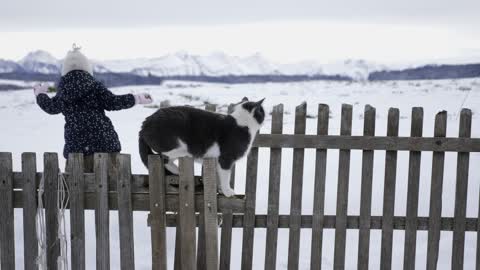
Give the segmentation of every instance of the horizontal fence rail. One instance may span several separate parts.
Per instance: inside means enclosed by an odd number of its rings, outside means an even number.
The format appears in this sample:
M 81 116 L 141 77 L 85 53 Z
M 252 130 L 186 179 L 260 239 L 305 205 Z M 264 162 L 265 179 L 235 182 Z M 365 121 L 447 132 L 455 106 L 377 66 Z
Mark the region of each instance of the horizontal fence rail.
M 163 161 L 158 155 L 149 156 L 148 175 L 132 174 L 130 156 L 125 154 L 94 154 L 94 172 L 84 172 L 85 159 L 82 154 L 71 154 L 68 161 L 69 165 L 65 172 L 60 172 L 57 153 L 44 153 L 44 172 L 37 172 L 36 153 L 22 153 L 22 171 L 12 171 L 12 153 L 0 153 L 0 269 L 15 269 L 15 257 L 23 256 L 25 269 L 35 269 L 39 252 L 38 245 L 36 219 L 38 192 L 43 191 L 43 204 L 45 211 L 46 262 L 48 269 L 57 269 L 57 259 L 60 253 L 58 237 L 58 219 L 59 181 L 65 178 L 70 198 L 66 207 L 70 212 L 70 244 L 71 269 L 87 269 L 85 254 L 85 209 L 95 210 L 96 269 L 110 269 L 110 210 L 119 211 L 120 269 L 135 269 L 134 259 L 142 250 L 134 250 L 133 211 L 148 211 L 148 222 L 151 232 L 152 269 L 164 270 L 171 264 L 176 269 L 230 269 L 232 256 L 240 258 L 241 269 L 254 269 L 253 256 L 259 256 L 254 244 L 256 228 L 266 228 L 264 269 L 276 269 L 279 260 L 277 246 L 279 229 L 288 229 L 288 258 L 283 258 L 290 269 L 300 269 L 301 234 L 304 229 L 311 229 L 310 269 L 322 269 L 322 250 L 329 249 L 333 251 L 333 269 L 345 269 L 347 264 L 347 232 L 352 229 L 359 230 L 357 269 L 370 269 L 370 234 L 372 230 L 381 230 L 380 269 L 399 268 L 392 265 L 395 257 L 393 235 L 394 230 L 405 230 L 403 269 L 415 269 L 416 261 L 417 231 L 428 232 L 426 259 L 426 269 L 437 269 L 441 231 L 453 231 L 451 262 L 453 269 L 464 269 L 466 264 L 480 266 L 480 251 L 475 259 L 465 257 L 465 232 L 476 232 L 480 241 L 480 216 L 467 217 L 466 213 L 468 188 L 479 189 L 478 181 L 469 183 L 470 153 L 480 152 L 480 138 L 471 138 L 472 112 L 466 108 L 461 111 L 458 138 L 446 137 L 447 112 L 439 112 L 435 118 L 434 137 L 423 137 L 424 114 L 422 108 L 413 108 L 411 116 L 411 137 L 399 137 L 400 110 L 393 108 L 389 110 L 386 136 L 375 136 L 376 109 L 367 105 L 364 112 L 363 136 L 352 136 L 352 105 L 342 105 L 339 135 L 329 134 L 330 109 L 327 105 L 319 104 L 316 135 L 305 134 L 307 121 L 307 104 L 303 103 L 295 108 L 294 134 L 283 134 L 284 106 L 279 104 L 273 108 L 271 134 L 258 134 L 246 162 L 245 194 L 227 198 L 217 193 L 217 160 L 204 159 L 202 176 L 193 176 L 193 159 L 183 157 L 179 162 L 180 176 L 165 175 Z M 360 215 L 348 215 L 351 156 L 351 150 L 362 150 L 360 182 Z M 326 188 L 329 149 L 339 149 L 338 167 L 332 169 L 336 171 L 336 215 L 325 215 L 325 200 Z M 284 148 L 293 148 L 292 167 L 289 214 L 280 214 L 280 194 L 283 169 L 282 158 Z M 382 216 L 371 215 L 374 170 L 383 170 Z M 455 187 L 444 187 L 445 152 L 455 152 L 457 156 Z M 15 230 L 22 230 L 14 226 L 13 208 L 23 209 L 23 254 L 15 254 Z M 418 216 L 420 180 L 430 183 L 429 216 Z M 442 193 L 447 188 L 455 190 L 455 216 L 442 216 Z M 407 179 L 397 178 L 397 151 L 409 151 Z M 422 152 L 432 152 L 431 179 L 421 179 Z M 407 185 L 407 201 L 399 202 L 395 197 L 395 187 L 401 181 Z M 313 214 L 302 215 L 302 198 L 313 195 Z M 268 196 L 268 205 L 266 214 L 257 214 L 257 196 Z M 242 230 L 241 250 L 232 248 L 233 227 Z M 304 161 L 306 148 L 315 149 L 314 168 L 307 168 Z M 375 150 L 386 151 L 383 169 L 374 167 Z M 268 168 L 259 160 L 259 148 L 270 148 Z M 167 243 L 167 227 L 176 227 L 176 243 Z M 335 229 L 335 241 L 326 243 L 323 239 L 325 229 Z M 397 203 L 406 205 L 406 216 L 398 216 L 393 213 Z M 175 244 L 175 260 L 168 263 L 167 248 Z M 304 194 L 304 181 L 314 181 L 311 194 Z M 258 183 L 268 186 L 268 194 L 259 194 Z M 259 170 L 268 170 L 268 179 L 258 179 Z M 304 178 L 304 170 L 314 170 L 314 179 Z M 231 185 L 236 185 L 232 168 Z M 209 105 L 208 110 L 215 110 L 215 106 Z

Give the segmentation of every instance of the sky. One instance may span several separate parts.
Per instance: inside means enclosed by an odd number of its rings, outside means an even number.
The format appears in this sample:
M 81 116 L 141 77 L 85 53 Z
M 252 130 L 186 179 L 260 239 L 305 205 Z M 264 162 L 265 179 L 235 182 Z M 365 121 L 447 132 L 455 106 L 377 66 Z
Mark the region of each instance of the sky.
M 443 0 L 401 1 L 376 0 L 350 1 L 301 0 L 297 1 L 263 0 L 224 1 L 216 0 L 192 1 L 159 1 L 141 0 L 133 1 L 111 0 L 103 1 L 85 0 L 78 2 L 56 0 L 34 1 L 3 1 L 0 13 L 0 58 L 18 60 L 30 51 L 40 49 L 48 51 L 58 58 L 62 58 L 74 42 L 81 45 L 88 56 L 98 60 L 152 57 L 183 51 L 196 54 L 207 54 L 220 51 L 231 55 L 244 56 L 259 53 L 276 62 L 287 63 L 309 60 L 329 62 L 352 58 L 369 60 L 381 63 L 402 63 L 431 61 L 456 62 L 471 62 L 480 61 L 480 17 L 476 13 L 480 8 L 480 0 L 447 1 Z

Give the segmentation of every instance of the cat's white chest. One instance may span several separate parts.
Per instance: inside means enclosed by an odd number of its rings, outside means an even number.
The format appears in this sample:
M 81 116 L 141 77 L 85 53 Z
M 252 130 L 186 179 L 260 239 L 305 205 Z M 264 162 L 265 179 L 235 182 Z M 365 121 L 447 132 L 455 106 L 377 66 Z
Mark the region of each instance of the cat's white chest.
M 208 148 L 204 155 L 205 158 L 218 158 L 220 155 L 221 154 L 219 144 L 215 142 Z

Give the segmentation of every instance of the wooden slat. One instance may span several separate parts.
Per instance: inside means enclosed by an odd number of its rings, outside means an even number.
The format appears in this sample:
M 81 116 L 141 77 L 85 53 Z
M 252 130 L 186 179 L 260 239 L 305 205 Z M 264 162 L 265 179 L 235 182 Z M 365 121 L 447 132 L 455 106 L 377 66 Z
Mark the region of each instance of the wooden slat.
M 380 150 L 403 151 L 438 151 L 461 152 L 480 152 L 480 138 L 436 138 L 420 137 L 416 138 L 406 137 L 391 137 L 377 136 L 373 137 L 355 136 L 345 136 L 331 135 L 327 136 L 309 135 L 275 134 L 261 134 L 254 140 L 253 147 L 298 148 L 344 149 L 359 150 Z
M 13 199 L 12 158 L 12 154 L 3 152 L 0 155 L 0 228 L 0 269 L 15 269 L 15 255 L 14 222 Z
M 180 238 L 181 270 L 196 269 L 196 256 L 195 252 L 196 244 L 195 246 L 196 238 L 195 227 L 194 196 L 193 176 L 194 170 L 192 158 L 179 158 L 179 165 L 180 172 L 179 183 L 179 218 L 181 231 Z
M 134 261 L 134 249 L 133 226 L 133 217 L 132 206 L 131 189 L 130 178 L 131 180 L 130 155 L 126 154 L 119 154 L 116 159 L 115 173 L 118 177 L 118 182 L 117 186 L 118 194 L 118 204 L 119 226 L 120 250 L 120 254 L 121 270 L 135 270 Z
M 301 225 L 301 207 L 303 183 L 304 157 L 304 149 L 298 148 L 300 149 L 295 148 L 293 151 L 292 180 L 290 214 L 289 246 L 288 249 L 288 269 L 293 270 L 298 269 L 299 263 L 300 231 Z M 294 134 L 305 134 L 306 126 L 306 116 L 307 104 L 303 103 L 296 107 L 295 116 L 295 121 Z
M 477 226 L 477 237 L 476 254 L 476 270 L 480 270 L 480 226 Z M 479 205 L 478 216 L 477 220 L 477 224 L 480 224 L 480 205 Z M 479 204 L 480 204 L 480 198 L 479 200 Z
M 203 164 L 204 168 L 204 229 L 205 241 L 206 269 L 211 270 L 218 270 L 218 231 L 217 208 L 217 181 L 216 159 L 205 159 Z
M 230 269 L 231 254 L 232 236 L 232 222 L 233 216 L 232 209 L 226 209 L 222 211 L 222 223 L 221 236 L 220 251 L 220 255 L 219 270 L 226 270 Z M 233 189 L 235 189 L 235 165 L 232 166 L 231 173 L 230 184 Z M 228 108 L 228 113 L 233 112 L 234 108 L 233 103 Z
M 348 191 L 350 167 L 350 150 L 340 150 L 339 157 L 338 178 L 337 195 L 336 222 L 334 256 L 334 269 L 344 269 L 345 267 L 346 232 L 347 214 L 348 206 Z M 340 135 L 345 136 L 351 136 L 352 116 L 352 105 L 343 104 L 342 107 Z
M 456 186 L 455 199 L 454 222 L 453 242 L 452 251 L 452 269 L 463 269 L 464 259 L 465 234 L 466 218 L 466 209 L 467 199 L 468 183 L 469 161 L 469 153 L 465 152 L 460 152 L 457 156 L 457 165 Z M 460 117 L 459 137 L 463 138 L 467 138 L 471 136 L 471 124 L 472 114 L 469 109 L 462 109 Z
M 360 213 L 358 257 L 358 261 L 357 266 L 359 270 L 367 270 L 369 266 L 370 229 L 371 217 L 372 186 L 374 162 L 374 151 L 370 150 L 364 150 L 362 154 L 362 175 L 361 186 L 360 209 Z M 364 127 L 363 136 L 375 136 L 375 125 L 376 109 L 366 104 L 364 115 Z
M 58 157 L 56 153 L 44 153 L 44 177 L 45 189 L 44 194 L 45 212 L 46 234 L 47 256 L 47 269 L 52 270 L 57 270 L 57 259 L 60 253 L 60 245 L 57 237 L 58 233 L 58 216 L 57 203 L 58 197 L 57 193 L 58 185 L 58 175 L 59 171 L 58 162 Z
M 104 153 L 94 154 L 94 163 L 95 181 L 97 185 L 96 195 L 95 218 L 96 248 L 96 270 L 110 270 L 110 262 L 109 227 L 110 225 L 109 220 L 108 197 L 108 186 L 109 154 Z
M 392 268 L 392 256 L 393 234 L 393 220 L 394 212 L 395 192 L 396 178 L 397 156 L 397 151 L 386 151 L 385 168 L 384 194 L 383 207 L 383 217 L 382 228 L 381 249 L 380 268 L 387 270 Z M 398 136 L 399 122 L 399 111 L 395 108 L 390 108 L 388 113 L 387 136 Z
M 426 270 L 433 270 L 437 269 L 437 265 L 439 250 L 439 246 L 441 226 L 442 199 L 443 185 L 444 164 L 445 152 L 434 152 L 432 158 L 432 168 L 431 185 L 430 198 L 429 221 L 427 252 L 427 261 Z M 434 137 L 446 137 L 447 115 L 447 111 L 442 111 L 437 114 L 435 118 Z
M 406 225 L 405 234 L 404 257 L 404 270 L 415 269 L 415 261 L 416 243 L 417 233 L 416 229 L 417 225 L 419 186 L 421 162 L 421 152 L 415 151 L 411 151 L 409 157 L 408 187 L 407 196 Z M 411 127 L 411 137 L 421 137 L 423 129 L 423 108 L 417 107 L 412 108 Z
M 151 228 L 152 258 L 152 269 L 157 270 L 167 270 L 167 259 L 166 252 L 167 248 L 166 237 L 166 227 L 165 204 L 165 185 L 166 187 L 163 161 L 161 157 L 157 155 L 150 155 L 148 160 L 149 174 L 149 181 L 150 197 Z
M 242 255 L 241 262 L 241 270 L 252 270 L 254 240 L 255 218 L 256 193 L 257 185 L 258 156 L 258 148 L 254 147 L 251 150 L 247 158 L 246 170 L 245 203 L 245 209 L 243 227 Z
M 69 155 L 69 170 L 71 170 L 69 192 L 70 208 L 71 254 L 71 264 L 72 270 L 81 270 L 85 269 L 85 228 L 84 205 L 84 179 L 83 175 L 84 165 L 83 154 L 74 153 Z
M 24 269 L 38 269 L 36 262 L 38 254 L 38 245 L 36 233 L 36 212 L 37 208 L 36 195 L 37 191 L 36 186 L 36 153 L 22 153 L 22 175 L 24 180 L 22 189 L 24 202 L 23 207 L 23 218 L 24 252 Z
M 315 173 L 314 196 L 313 206 L 312 227 L 311 259 L 310 269 L 321 269 L 322 263 L 323 226 L 324 218 L 325 192 L 326 171 L 327 161 L 327 149 L 316 149 L 315 166 Z M 320 104 L 318 110 L 317 135 L 328 135 L 329 108 L 328 105 Z
M 265 258 L 265 270 L 271 270 L 276 269 L 277 248 L 278 230 L 279 199 L 280 188 L 281 170 L 282 148 L 272 148 L 270 151 L 269 182 L 268 197 L 267 224 Z M 273 107 L 271 133 L 274 134 L 281 134 L 283 130 L 283 104 L 278 105 Z

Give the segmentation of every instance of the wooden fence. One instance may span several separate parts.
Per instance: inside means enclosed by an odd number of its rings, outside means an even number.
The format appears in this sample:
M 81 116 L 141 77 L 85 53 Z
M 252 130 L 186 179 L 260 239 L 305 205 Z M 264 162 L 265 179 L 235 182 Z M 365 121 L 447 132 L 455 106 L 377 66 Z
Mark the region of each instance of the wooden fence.
M 193 161 L 188 158 L 180 159 L 180 177 L 164 176 L 162 160 L 157 156 L 149 156 L 149 175 L 131 174 L 129 154 L 95 154 L 94 173 L 83 173 L 83 156 L 79 153 L 70 155 L 71 170 L 64 174 L 70 191 L 71 269 L 85 269 L 85 232 L 84 209 L 95 209 L 96 269 L 110 269 L 109 240 L 109 211 L 117 210 L 119 214 L 120 251 L 121 269 L 134 269 L 133 211 L 149 211 L 152 251 L 152 269 L 166 269 L 166 226 L 177 227 L 174 269 L 230 269 L 231 256 L 241 256 L 241 269 L 252 269 L 252 264 L 255 228 L 266 228 L 265 269 L 276 269 L 278 228 L 289 228 L 288 269 L 299 268 L 300 236 L 301 229 L 311 229 L 311 269 L 321 269 L 324 229 L 335 229 L 335 238 L 334 249 L 334 269 L 345 269 L 346 231 L 352 229 L 359 230 L 358 249 L 358 269 L 368 269 L 370 230 L 381 230 L 381 269 L 392 269 L 393 230 L 405 230 L 404 269 L 415 269 L 417 230 L 428 231 L 427 269 L 436 269 L 439 253 L 440 231 L 453 231 L 452 269 L 464 269 L 465 231 L 477 232 L 477 258 L 465 258 L 476 262 L 478 270 L 480 263 L 480 233 L 479 218 L 466 218 L 466 208 L 470 152 L 480 152 L 480 138 L 470 138 L 472 113 L 467 108 L 461 111 L 458 138 L 446 138 L 447 112 L 439 112 L 435 119 L 434 137 L 422 137 L 423 108 L 412 108 L 411 137 L 398 137 L 399 109 L 390 109 L 388 115 L 387 136 L 375 136 L 375 109 L 369 106 L 365 107 L 363 136 L 351 136 L 352 106 L 342 105 L 340 135 L 328 135 L 329 109 L 328 105 L 319 105 L 317 135 L 306 135 L 306 103 L 296 107 L 294 135 L 283 134 L 283 105 L 275 106 L 272 113 L 272 134 L 259 134 L 247 159 L 245 193 L 229 199 L 216 193 L 216 160 L 205 159 L 202 178 L 193 176 Z M 22 153 L 22 172 L 12 172 L 12 153 L 0 153 L 0 269 L 14 269 L 15 253 L 13 208 L 23 208 L 24 259 L 25 269 L 35 269 L 35 259 L 38 253 L 35 220 L 37 205 L 36 196 L 41 178 L 45 181 L 44 191 L 48 269 L 57 269 L 56 259 L 59 254 L 57 235 L 57 190 L 60 170 L 56 153 L 44 153 L 44 172 L 36 172 L 36 153 Z M 445 152 L 457 152 L 457 167 L 454 217 L 442 217 L 442 198 Z M 362 150 L 361 193 L 360 216 L 347 216 L 351 150 Z M 325 189 L 328 149 L 339 149 L 337 201 L 336 216 L 324 215 Z M 394 216 L 397 151 L 409 151 L 408 186 L 405 216 Z M 260 147 L 270 148 L 270 158 L 267 215 L 255 214 L 257 191 L 258 151 Z M 371 216 L 373 164 L 375 150 L 386 150 L 385 165 L 383 212 L 382 216 Z M 421 151 L 433 151 L 429 217 L 420 217 L 417 213 L 418 207 Z M 302 192 L 305 148 L 316 148 L 313 211 L 313 215 L 302 215 Z M 282 148 L 293 148 L 293 164 L 290 215 L 279 215 L 280 180 L 282 165 Z M 232 254 L 232 228 L 244 228 L 241 254 Z M 217 239 L 219 217 L 221 218 L 220 243 Z M 199 227 L 197 244 L 196 227 Z

